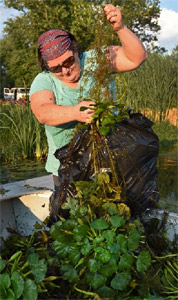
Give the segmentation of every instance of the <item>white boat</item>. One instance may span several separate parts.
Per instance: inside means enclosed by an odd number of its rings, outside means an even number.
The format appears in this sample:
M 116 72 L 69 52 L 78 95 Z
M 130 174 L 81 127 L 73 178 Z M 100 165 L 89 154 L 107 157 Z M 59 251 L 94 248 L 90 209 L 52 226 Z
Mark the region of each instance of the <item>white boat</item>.
M 26 236 L 31 234 L 34 230 L 34 225 L 37 223 L 41 224 L 49 214 L 49 198 L 52 193 L 53 187 L 53 182 L 52 175 L 45 176 L 19 181 L 14 182 L 1 185 L 0 190 L 0 224 L 1 222 L 0 231 L 0 247 L 3 247 L 2 237 L 5 241 L 9 236 L 10 234 L 6 228 L 10 228 L 15 230 L 22 235 Z
M 41 224 L 46 218 L 49 214 L 49 198 L 52 193 L 53 189 L 53 180 L 52 175 L 44 176 L 15 182 L 1 185 L 0 202 L 0 217 L 1 221 L 0 234 L 0 247 L 3 247 L 2 238 L 6 240 L 10 234 L 7 228 L 15 229 L 19 234 L 26 236 L 30 235 L 35 230 L 34 227 L 35 223 Z M 178 234 L 178 214 L 170 212 L 164 210 L 156 209 L 152 210 L 148 209 L 144 214 L 144 221 L 146 222 L 156 218 L 157 218 L 160 223 L 166 214 L 166 222 L 164 232 L 171 242 L 175 239 Z

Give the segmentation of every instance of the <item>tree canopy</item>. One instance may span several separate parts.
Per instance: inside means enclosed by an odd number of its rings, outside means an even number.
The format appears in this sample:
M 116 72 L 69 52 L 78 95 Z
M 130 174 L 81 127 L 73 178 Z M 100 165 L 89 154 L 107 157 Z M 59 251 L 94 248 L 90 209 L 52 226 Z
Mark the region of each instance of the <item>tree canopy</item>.
M 97 31 L 97 20 L 99 15 L 103 14 L 104 1 L 100 0 L 33 0 L 4 0 L 4 4 L 8 7 L 15 8 L 23 13 L 14 19 L 9 18 L 4 29 L 4 36 L 1 42 L 1 54 L 4 64 L 4 68 L 6 68 L 11 79 L 13 79 L 15 85 L 26 86 L 30 86 L 34 76 L 40 71 L 37 60 L 37 40 L 40 34 L 45 31 L 52 28 L 60 28 L 71 32 L 79 42 L 84 50 L 88 49 L 94 42 Z M 160 14 L 159 0 L 113 0 L 107 2 L 120 6 L 123 15 L 124 23 L 128 27 L 139 36 L 141 40 L 148 45 L 157 39 L 157 33 L 160 28 L 158 24 L 158 18 Z M 110 37 L 110 44 L 118 44 L 118 39 L 114 32 Z

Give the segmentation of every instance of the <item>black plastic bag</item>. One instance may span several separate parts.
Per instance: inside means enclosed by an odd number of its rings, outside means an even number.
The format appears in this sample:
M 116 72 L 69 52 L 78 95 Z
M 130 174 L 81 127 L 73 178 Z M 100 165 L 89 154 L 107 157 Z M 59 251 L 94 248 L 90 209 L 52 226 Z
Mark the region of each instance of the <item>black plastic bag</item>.
M 152 122 L 140 113 L 130 114 L 130 118 L 116 124 L 113 130 L 111 130 L 106 137 L 100 135 L 96 135 L 96 139 L 100 139 L 96 143 L 98 146 L 97 152 L 102 169 L 109 171 L 110 167 L 110 159 L 105 144 L 104 139 L 106 139 L 114 162 L 116 172 L 118 176 L 119 182 L 125 191 L 126 192 L 127 204 L 130 208 L 133 215 L 141 214 L 146 208 L 150 208 L 155 206 L 159 198 L 157 183 L 157 159 L 159 148 L 159 141 L 157 136 L 152 129 L 153 122 Z M 61 165 L 59 169 L 60 194 L 58 203 L 51 203 L 52 213 L 57 215 L 61 205 L 66 199 L 69 196 L 76 197 L 76 191 L 72 181 L 87 180 L 91 180 L 94 174 L 93 163 L 91 157 L 91 151 L 90 128 L 86 129 L 82 129 L 75 135 L 72 146 L 66 146 L 56 151 L 55 157 L 61 160 Z

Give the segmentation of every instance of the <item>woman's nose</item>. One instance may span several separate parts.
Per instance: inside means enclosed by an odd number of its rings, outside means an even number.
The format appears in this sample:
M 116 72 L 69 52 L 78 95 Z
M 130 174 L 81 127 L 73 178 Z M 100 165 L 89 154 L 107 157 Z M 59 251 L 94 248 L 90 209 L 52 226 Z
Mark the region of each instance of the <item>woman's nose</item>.
M 69 71 L 70 73 L 69 68 L 62 67 L 62 71 L 63 75 L 65 75 L 69 73 Z

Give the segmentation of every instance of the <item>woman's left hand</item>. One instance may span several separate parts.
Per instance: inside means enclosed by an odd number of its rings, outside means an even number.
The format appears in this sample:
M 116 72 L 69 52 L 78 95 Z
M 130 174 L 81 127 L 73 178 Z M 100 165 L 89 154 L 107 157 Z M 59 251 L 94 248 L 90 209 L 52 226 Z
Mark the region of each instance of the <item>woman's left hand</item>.
M 104 7 L 104 11 L 106 15 L 107 19 L 108 20 L 115 31 L 118 31 L 124 27 L 122 21 L 122 16 L 121 12 L 119 8 L 112 5 L 113 4 L 109 4 Z

